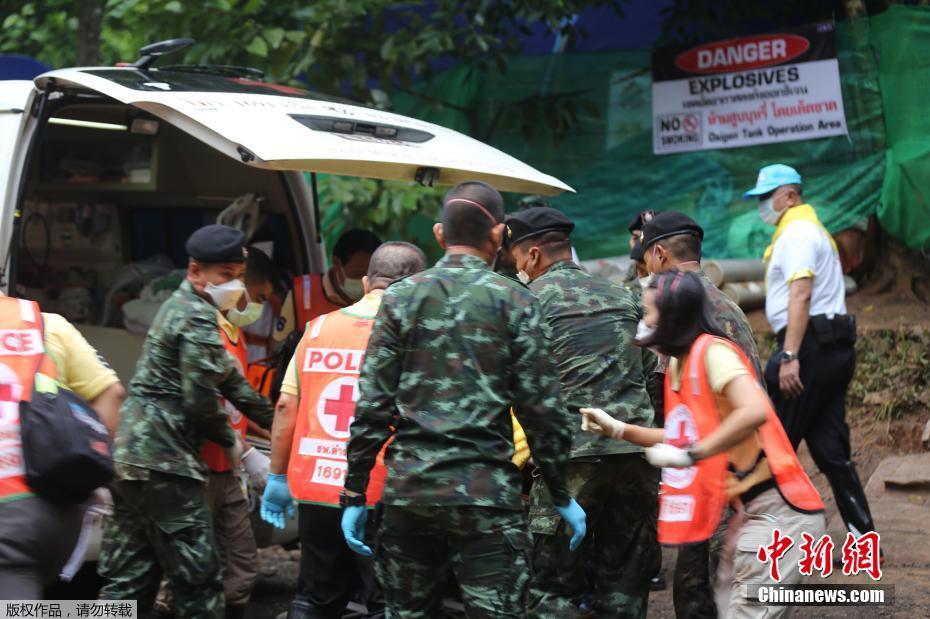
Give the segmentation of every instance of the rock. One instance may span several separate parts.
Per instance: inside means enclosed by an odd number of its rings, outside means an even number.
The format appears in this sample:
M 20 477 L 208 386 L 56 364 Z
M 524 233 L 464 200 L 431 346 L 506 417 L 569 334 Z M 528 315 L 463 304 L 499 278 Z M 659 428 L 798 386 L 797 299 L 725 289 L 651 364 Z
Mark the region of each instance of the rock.
M 864 397 L 863 402 L 864 405 L 881 405 L 887 402 L 891 399 L 893 394 L 891 389 L 887 389 L 882 391 L 869 393 Z

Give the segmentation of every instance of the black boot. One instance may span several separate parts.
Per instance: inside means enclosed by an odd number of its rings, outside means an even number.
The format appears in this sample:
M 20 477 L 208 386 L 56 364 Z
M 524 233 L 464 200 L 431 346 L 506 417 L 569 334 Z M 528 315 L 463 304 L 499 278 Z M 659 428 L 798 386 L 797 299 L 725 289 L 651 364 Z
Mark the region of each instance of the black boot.
M 837 505 L 838 510 L 848 530 L 859 536 L 865 533 L 876 530 L 874 524 L 868 503 L 859 477 L 853 463 L 848 461 L 842 466 L 833 468 L 825 472 L 831 485 Z
M 286 619 L 325 619 L 309 602 L 295 599 L 292 603 L 287 612 Z

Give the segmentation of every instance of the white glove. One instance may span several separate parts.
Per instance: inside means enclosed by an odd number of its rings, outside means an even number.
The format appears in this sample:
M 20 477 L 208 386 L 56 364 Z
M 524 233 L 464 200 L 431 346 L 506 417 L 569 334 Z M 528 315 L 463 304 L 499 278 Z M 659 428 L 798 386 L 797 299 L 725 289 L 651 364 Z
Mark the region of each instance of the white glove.
M 598 434 L 602 434 L 617 439 L 622 439 L 626 426 L 625 422 L 616 419 L 601 409 L 597 408 L 581 408 L 580 411 L 582 415 L 582 430 Z
M 262 487 L 266 484 L 269 471 L 270 458 L 260 451 L 251 446 L 242 456 L 242 464 L 246 471 L 251 481 L 253 486 Z
M 667 467 L 674 468 L 685 468 L 693 465 L 694 461 L 687 451 L 666 443 L 659 443 L 651 447 L 645 448 L 645 455 L 650 464 L 656 467 L 663 468 Z

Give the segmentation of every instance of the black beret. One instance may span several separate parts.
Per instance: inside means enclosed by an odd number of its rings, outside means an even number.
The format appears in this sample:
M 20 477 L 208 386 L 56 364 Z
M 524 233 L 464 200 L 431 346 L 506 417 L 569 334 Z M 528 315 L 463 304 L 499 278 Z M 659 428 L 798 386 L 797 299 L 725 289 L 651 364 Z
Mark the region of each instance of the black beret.
M 645 224 L 656 216 L 656 212 L 652 210 L 644 210 L 637 214 L 628 226 L 628 229 L 631 234 L 636 231 L 642 230 Z
M 657 213 L 654 218 L 644 224 L 643 231 L 642 245 L 644 250 L 649 248 L 653 244 L 665 238 L 685 234 L 695 234 L 703 241 L 704 231 L 695 221 L 683 213 L 672 211 Z
M 190 258 L 202 263 L 241 263 L 246 261 L 247 253 L 244 233 L 235 228 L 219 224 L 211 224 L 196 230 L 189 238 L 186 243 L 186 250 Z
M 506 228 L 505 237 L 507 245 L 512 245 L 522 240 L 549 232 L 564 232 L 567 236 L 571 233 L 575 225 L 568 217 L 553 207 L 532 207 L 513 214 L 506 219 Z

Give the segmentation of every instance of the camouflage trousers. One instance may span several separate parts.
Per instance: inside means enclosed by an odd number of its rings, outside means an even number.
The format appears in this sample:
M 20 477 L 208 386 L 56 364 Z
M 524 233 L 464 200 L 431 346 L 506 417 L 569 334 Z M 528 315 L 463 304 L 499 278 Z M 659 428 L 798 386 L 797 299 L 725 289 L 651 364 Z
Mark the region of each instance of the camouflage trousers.
M 378 532 L 375 552 L 376 570 L 384 594 L 388 619 L 434 619 L 443 615 L 440 609 L 443 589 L 451 572 L 458 584 L 468 618 L 521 618 L 525 616 L 525 595 L 529 577 L 528 555 L 529 541 L 522 512 L 472 506 L 443 506 L 417 507 L 385 505 L 381 527 Z
M 539 618 L 567 618 L 579 616 L 578 602 L 589 592 L 594 592 L 597 617 L 646 617 L 651 578 L 658 570 L 661 554 L 657 539 L 657 492 L 659 471 L 647 463 L 641 454 L 622 454 L 571 460 L 568 471 L 568 489 L 587 513 L 587 535 L 581 547 L 573 554 L 569 549 L 570 531 L 553 507 L 548 491 L 539 479 L 534 483 L 530 498 L 530 530 L 533 534 L 532 575 L 529 598 L 529 616 Z
M 151 610 L 163 575 L 174 595 L 174 607 L 178 616 L 188 618 L 219 618 L 224 616 L 224 599 L 220 560 L 215 543 L 205 482 L 181 476 L 148 471 L 148 479 L 138 480 L 119 479 L 111 484 L 114 503 L 113 514 L 106 519 L 98 570 L 109 581 L 100 593 L 101 599 L 137 600 L 140 616 L 147 616 Z

